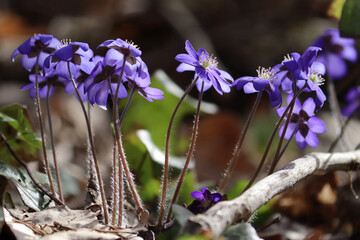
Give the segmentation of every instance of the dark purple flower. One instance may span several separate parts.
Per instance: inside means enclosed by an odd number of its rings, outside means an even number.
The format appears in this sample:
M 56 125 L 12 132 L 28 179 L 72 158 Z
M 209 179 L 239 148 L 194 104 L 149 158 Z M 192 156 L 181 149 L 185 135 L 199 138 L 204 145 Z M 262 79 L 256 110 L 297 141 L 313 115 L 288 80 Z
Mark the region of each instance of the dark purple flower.
M 27 40 L 22 44 L 12 53 L 11 58 L 13 62 L 17 55 L 22 54 L 22 65 L 27 71 L 31 71 L 35 65 L 38 57 L 40 57 L 38 61 L 40 68 L 44 68 L 43 64 L 46 57 L 57 50 L 57 49 L 61 44 L 59 40 L 55 38 L 51 35 L 43 34 L 37 34 Z
M 133 76 L 127 77 L 128 83 L 129 88 L 133 89 L 146 99 L 151 102 L 152 102 L 154 98 L 156 100 L 160 100 L 164 99 L 163 95 L 163 91 L 159 89 L 151 87 L 149 87 L 150 83 L 150 75 L 148 71 L 148 69 L 145 63 L 141 62 L 139 67 L 138 69 Z
M 192 191 L 191 196 L 196 199 L 188 206 L 189 210 L 195 214 L 204 212 L 212 206 L 217 203 L 223 200 L 223 196 L 221 194 L 217 193 L 213 193 L 211 194 L 209 190 L 205 187 L 203 187 L 201 191 Z
M 343 115 L 348 117 L 355 113 L 356 111 L 360 111 L 360 86 L 355 87 L 351 88 L 350 88 L 345 97 L 347 104 L 342 110 L 342 113 Z
M 114 49 L 116 50 L 124 56 L 125 56 L 126 56 L 127 62 L 131 64 L 129 65 L 133 65 L 137 62 L 137 58 L 141 56 L 142 52 L 139 49 L 137 45 L 130 41 L 125 41 L 119 38 L 115 40 L 108 40 L 99 45 L 98 47 L 106 47 L 110 49 Z M 123 61 L 124 57 L 120 57 L 122 58 L 119 58 L 119 61 Z
M 326 127 L 323 121 L 319 118 L 314 116 L 315 109 L 316 105 L 313 98 L 308 98 L 302 106 L 298 99 L 295 100 L 295 103 L 289 124 L 285 134 L 285 139 L 290 139 L 293 134 L 294 134 L 297 146 L 301 149 L 304 149 L 308 144 L 312 147 L 317 147 L 319 143 L 316 133 L 323 133 L 326 131 Z M 277 110 L 278 115 L 281 116 L 284 114 L 286 107 L 282 107 Z M 287 100 L 288 104 L 290 103 L 293 97 L 293 94 L 289 94 Z M 279 136 L 281 136 L 284 130 L 285 122 L 279 132 Z M 285 118 L 286 121 L 289 114 Z
M 85 82 L 85 91 L 88 95 L 88 99 L 92 105 L 96 103 L 102 108 L 106 110 L 106 107 L 108 96 L 116 93 L 117 84 L 119 80 L 121 72 L 122 67 L 114 60 L 113 55 L 117 53 L 117 51 L 111 48 L 106 54 L 103 60 L 98 62 L 93 69 L 90 75 Z M 118 98 L 127 98 L 127 92 L 125 87 L 123 83 L 127 81 L 126 77 L 126 70 L 124 70 L 125 76 L 123 76 L 120 82 L 120 87 L 118 95 Z
M 323 63 L 326 67 L 327 72 L 332 79 L 337 80 L 343 78 L 347 73 L 347 69 L 346 60 L 353 62 L 357 62 L 357 52 L 355 48 L 355 40 L 351 38 L 345 38 L 341 37 L 338 29 L 327 29 L 322 36 L 317 39 L 313 45 L 322 48 L 322 52 L 318 56 L 317 61 Z
M 286 57 L 282 64 L 274 67 L 276 74 L 279 79 L 282 88 L 284 92 L 291 93 L 297 91 L 305 86 L 304 92 L 310 92 L 314 91 L 316 94 L 315 102 L 319 109 L 322 107 L 326 99 L 325 95 L 319 86 L 322 85 L 324 80 L 321 75 L 325 73 L 325 66 L 321 63 L 315 61 L 317 54 L 321 49 L 317 47 L 310 47 L 301 55 L 295 52 Z
M 41 71 L 38 76 L 39 92 L 39 97 L 42 98 L 47 98 L 48 94 L 48 89 L 49 91 L 49 97 L 53 95 L 55 91 L 55 87 L 65 87 L 65 86 L 68 81 L 68 80 L 57 76 L 54 71 L 51 72 L 44 75 L 42 71 Z M 29 89 L 29 93 L 31 98 L 35 98 L 36 97 L 35 74 L 30 74 L 29 77 L 30 83 L 20 88 L 21 90 L 25 90 Z
M 245 76 L 237 79 L 233 82 L 232 86 L 236 86 L 237 91 L 243 88 L 245 93 L 250 93 L 259 92 L 264 90 L 268 93 L 270 98 L 271 106 L 274 107 L 281 105 L 282 101 L 282 97 L 279 88 L 280 82 L 278 81 L 274 71 L 271 68 L 267 69 L 258 67 L 260 68 L 257 71 L 258 77 Z
M 56 69 L 56 74 L 62 77 L 70 79 L 70 76 L 68 66 L 68 62 L 70 65 L 71 73 L 73 77 L 79 74 L 78 71 L 82 71 L 86 73 L 86 74 L 90 74 L 94 65 L 91 63 L 91 59 L 93 56 L 93 51 L 89 47 L 87 43 L 77 42 L 71 42 L 69 43 L 65 43 L 56 51 L 46 58 L 44 64 L 45 68 L 52 70 L 52 68 Z
M 215 90 L 220 94 L 226 93 L 230 92 L 231 84 L 233 80 L 230 74 L 224 71 L 217 68 L 218 63 L 215 58 L 211 55 L 209 55 L 207 51 L 201 48 L 196 52 L 190 42 L 187 40 L 185 43 L 185 48 L 188 54 L 178 54 L 175 58 L 177 61 L 182 62 L 177 68 L 177 72 L 190 71 L 195 71 L 195 78 L 200 77 L 196 84 L 199 91 L 200 91 L 203 82 L 204 84 L 204 91 L 208 90 L 212 86 L 214 86 Z

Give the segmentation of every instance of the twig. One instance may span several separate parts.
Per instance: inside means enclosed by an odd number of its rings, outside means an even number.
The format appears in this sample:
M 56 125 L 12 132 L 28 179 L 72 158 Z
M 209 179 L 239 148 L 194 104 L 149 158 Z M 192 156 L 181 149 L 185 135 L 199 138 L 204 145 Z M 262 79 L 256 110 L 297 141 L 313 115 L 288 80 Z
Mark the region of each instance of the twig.
M 184 233 L 193 234 L 198 234 L 204 231 L 211 231 L 214 236 L 219 236 L 226 228 L 239 221 L 247 221 L 255 211 L 266 203 L 275 196 L 290 188 L 295 184 L 310 175 L 317 173 L 335 171 L 340 170 L 345 171 L 358 170 L 360 166 L 360 150 L 347 152 L 337 153 L 312 153 L 293 161 L 280 170 L 268 176 L 257 183 L 252 187 L 241 195 L 233 200 L 220 202 L 203 214 L 196 215 L 189 218 L 183 230 Z

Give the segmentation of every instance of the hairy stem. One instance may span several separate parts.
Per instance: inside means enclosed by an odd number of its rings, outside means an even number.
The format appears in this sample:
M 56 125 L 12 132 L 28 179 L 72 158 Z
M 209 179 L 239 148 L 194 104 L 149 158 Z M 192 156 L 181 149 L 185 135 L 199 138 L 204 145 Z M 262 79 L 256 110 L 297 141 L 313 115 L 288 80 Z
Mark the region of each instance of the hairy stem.
M 237 143 L 235 147 L 235 151 L 233 155 L 233 156 L 229 162 L 223 178 L 217 190 L 218 193 L 221 193 L 225 187 L 229 180 L 237 161 L 240 155 L 242 147 L 243 142 L 245 138 L 247 131 L 252 120 L 258 107 L 263 91 L 260 91 L 257 95 L 257 97 L 251 111 L 244 128 Z
M 282 145 L 282 143 L 284 139 L 288 126 L 290 122 L 292 113 L 294 108 L 295 102 L 296 101 L 292 101 L 290 105 L 291 105 L 288 115 L 287 119 L 286 120 L 284 128 L 279 141 L 278 146 L 276 150 L 276 152 L 273 159 L 272 164 L 269 171 L 268 175 L 269 175 L 273 173 L 275 168 L 277 164 L 280 159 L 280 152 Z
M 51 191 L 54 196 L 56 196 L 56 193 L 54 185 L 51 174 L 49 163 L 47 156 L 45 139 L 45 135 L 43 119 L 41 105 L 39 93 L 39 84 L 38 80 L 39 70 L 39 62 L 38 64 L 39 59 L 39 55 L 38 54 L 35 66 L 35 80 L 36 96 L 35 100 L 36 104 L 36 108 L 39 121 L 41 135 L 42 141 L 42 149 L 45 165 L 45 170 L 49 180 Z
M 175 107 L 169 122 L 166 138 L 165 149 L 165 153 L 164 170 L 162 186 L 162 192 L 160 206 L 158 220 L 158 228 L 161 228 L 162 224 L 163 217 L 165 209 L 166 197 L 168 180 L 169 168 L 169 157 L 170 141 L 170 137 L 173 123 L 177 112 L 181 104 L 185 98 L 191 90 L 195 85 L 198 79 L 198 76 L 187 89 L 184 93 Z
M 109 219 L 107 205 L 103 183 L 101 176 L 100 169 L 99 165 L 95 148 L 94 140 L 92 130 L 90 125 L 90 121 L 87 114 L 84 104 L 81 99 L 81 97 L 71 71 L 70 66 L 70 62 L 67 62 L 69 74 L 74 88 L 80 104 L 86 121 L 86 124 L 88 133 L 89 141 L 94 161 L 95 169 L 99 184 L 99 188 L 101 197 L 103 210 L 104 214 L 105 224 L 109 224 Z
M 61 201 L 64 202 L 64 198 L 63 195 L 61 182 L 59 170 L 56 156 L 55 145 L 53 130 L 51 114 L 50 103 L 49 95 L 50 93 L 50 86 L 48 86 L 47 96 L 46 101 L 48 120 L 49 129 L 51 144 L 52 151 L 54 164 L 56 176 L 57 183 L 58 189 L 58 193 Z
M 172 205 L 176 202 L 183 182 L 188 169 L 188 166 L 193 155 L 195 148 L 196 138 L 197 140 L 198 129 L 200 114 L 200 108 L 202 100 L 204 87 L 204 83 L 203 81 L 200 93 L 198 99 L 198 103 L 196 112 L 195 119 L 193 126 L 193 131 L 191 141 L 187 155 L 186 161 L 184 166 L 179 177 L 175 192 L 172 199 L 171 204 Z M 167 217 L 166 222 L 170 221 L 172 213 L 172 208 L 170 207 Z
M 263 165 L 264 165 L 266 158 L 271 146 L 275 136 L 284 118 L 288 112 L 292 103 L 296 101 L 295 100 L 305 88 L 306 86 L 305 84 L 304 87 L 298 92 L 297 93 L 292 100 L 285 110 L 283 114 L 280 118 L 271 136 L 263 155 L 261 160 L 253 176 L 243 191 L 243 193 L 250 188 L 255 181 L 261 170 Z
M 125 172 L 126 177 L 128 181 L 130 189 L 132 193 L 135 203 L 137 207 L 138 214 L 142 215 L 143 214 L 148 215 L 148 212 L 144 208 L 139 195 L 136 189 L 131 172 L 128 166 L 123 147 L 122 141 L 121 130 L 119 127 L 120 120 L 119 122 L 118 103 L 117 99 L 119 92 L 121 83 L 124 72 L 125 64 L 129 56 L 125 55 L 124 54 L 124 58 L 122 67 L 119 79 L 118 79 L 116 91 L 113 97 L 113 117 L 115 132 L 115 136 L 116 142 L 120 156 L 120 161 L 121 159 L 122 166 Z M 119 181 L 119 188 L 123 189 L 123 183 Z M 118 203 L 121 205 L 118 209 L 123 209 L 123 202 Z M 121 167 L 118 168 L 121 169 Z

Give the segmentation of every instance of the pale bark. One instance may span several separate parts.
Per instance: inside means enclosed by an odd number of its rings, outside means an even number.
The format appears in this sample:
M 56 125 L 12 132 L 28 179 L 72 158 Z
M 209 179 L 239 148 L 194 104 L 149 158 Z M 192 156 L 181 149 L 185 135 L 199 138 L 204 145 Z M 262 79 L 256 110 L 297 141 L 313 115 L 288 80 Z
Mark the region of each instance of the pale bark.
M 349 171 L 359 169 L 360 163 L 360 150 L 340 153 L 312 153 L 293 161 L 278 171 L 262 179 L 241 195 L 233 200 L 220 202 L 212 207 L 207 212 L 190 217 L 183 230 L 184 233 L 197 234 L 204 230 L 210 230 L 214 236 L 220 236 L 223 231 L 228 227 L 237 222 L 248 220 L 255 211 L 266 203 L 275 196 L 290 188 L 295 184 L 308 176 L 319 173 L 341 170 L 342 171 Z

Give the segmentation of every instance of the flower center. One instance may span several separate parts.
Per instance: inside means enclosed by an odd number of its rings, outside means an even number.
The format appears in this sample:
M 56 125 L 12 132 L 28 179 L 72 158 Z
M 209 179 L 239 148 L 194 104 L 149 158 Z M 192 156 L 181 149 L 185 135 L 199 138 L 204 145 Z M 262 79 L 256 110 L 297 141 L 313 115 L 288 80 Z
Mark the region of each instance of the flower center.
M 321 74 L 314 70 L 309 68 L 309 71 L 307 75 L 310 80 L 315 84 L 319 86 L 324 84 L 325 79 L 321 76 Z
M 274 77 L 275 73 L 271 68 L 265 69 L 267 68 L 261 67 L 259 66 L 257 70 L 256 71 L 258 75 L 258 78 L 266 79 L 267 80 L 272 81 Z
M 215 56 L 214 58 L 213 55 L 208 55 L 208 54 L 203 52 L 200 56 L 199 59 L 199 61 L 202 67 L 206 70 L 210 70 L 214 68 L 217 68 L 218 64 L 218 63 Z
M 285 57 L 284 55 L 284 60 L 282 61 L 287 61 L 294 60 L 293 57 L 291 57 L 288 53 Z
M 125 39 L 127 40 L 124 41 L 129 44 L 129 46 L 137 49 L 141 49 L 137 46 L 139 45 L 136 45 L 133 41 Z

